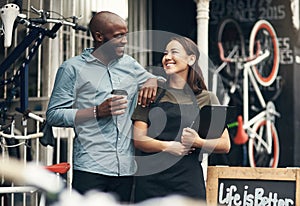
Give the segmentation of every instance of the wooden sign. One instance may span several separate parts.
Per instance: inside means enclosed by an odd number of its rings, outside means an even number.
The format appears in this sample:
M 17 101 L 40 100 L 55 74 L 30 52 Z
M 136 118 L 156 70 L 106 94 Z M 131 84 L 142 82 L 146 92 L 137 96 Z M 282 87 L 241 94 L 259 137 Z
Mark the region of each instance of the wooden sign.
M 208 168 L 206 189 L 207 193 L 207 205 L 211 205 L 215 206 L 217 205 L 240 206 L 291 206 L 300 205 L 300 168 L 261 168 L 239 167 L 217 167 L 209 166 Z

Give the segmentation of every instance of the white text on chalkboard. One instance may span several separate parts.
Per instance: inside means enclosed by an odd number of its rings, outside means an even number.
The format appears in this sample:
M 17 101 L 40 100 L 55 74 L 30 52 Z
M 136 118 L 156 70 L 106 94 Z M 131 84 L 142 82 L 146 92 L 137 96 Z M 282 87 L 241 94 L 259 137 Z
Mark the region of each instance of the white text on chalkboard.
M 244 187 L 244 191 L 238 191 L 238 187 L 234 185 L 230 185 L 230 187 L 224 188 L 224 183 L 220 183 L 219 190 L 219 204 L 231 206 L 233 205 L 236 206 L 290 206 L 294 205 L 294 200 L 293 200 L 289 198 L 278 198 L 278 193 L 268 192 L 270 193 L 266 194 L 263 188 L 255 188 L 254 193 L 254 194 L 249 193 L 248 191 L 248 187 L 246 184 Z

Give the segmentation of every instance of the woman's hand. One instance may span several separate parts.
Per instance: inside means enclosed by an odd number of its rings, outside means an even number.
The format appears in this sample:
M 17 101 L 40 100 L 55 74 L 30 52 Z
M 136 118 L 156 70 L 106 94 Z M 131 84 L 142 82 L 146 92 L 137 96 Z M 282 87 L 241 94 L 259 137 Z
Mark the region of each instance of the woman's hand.
M 203 139 L 201 138 L 200 138 L 198 134 L 195 130 L 188 127 L 186 128 L 184 128 L 182 134 L 181 138 L 181 142 L 184 146 L 188 147 L 192 147 L 197 145 L 197 141 L 199 141 Z
M 162 151 L 178 156 L 182 156 L 190 154 L 194 149 L 186 146 L 179 142 L 175 141 L 166 141 L 164 142 L 165 146 L 165 149 Z
M 201 148 L 207 151 L 207 152 L 222 153 L 228 153 L 230 150 L 231 145 L 230 144 L 230 139 L 227 128 L 226 128 L 220 138 L 206 139 L 201 138 L 195 130 L 190 128 L 184 128 L 182 134 L 181 138 L 181 142 L 184 146 L 194 148 Z

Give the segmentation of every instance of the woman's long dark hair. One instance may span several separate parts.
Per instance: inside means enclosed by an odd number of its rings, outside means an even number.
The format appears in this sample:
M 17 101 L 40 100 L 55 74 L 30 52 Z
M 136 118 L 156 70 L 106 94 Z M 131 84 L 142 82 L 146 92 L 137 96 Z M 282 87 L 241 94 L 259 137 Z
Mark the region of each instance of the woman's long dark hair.
M 179 42 L 183 47 L 188 55 L 194 55 L 196 56 L 196 60 L 193 65 L 189 66 L 189 70 L 187 79 L 187 83 L 194 93 L 195 94 L 197 95 L 201 93 L 203 89 L 204 90 L 207 90 L 207 87 L 204 81 L 203 74 L 201 69 L 198 63 L 200 57 L 200 53 L 197 45 L 190 39 L 186 37 L 175 37 L 171 38 L 171 41 L 174 40 Z

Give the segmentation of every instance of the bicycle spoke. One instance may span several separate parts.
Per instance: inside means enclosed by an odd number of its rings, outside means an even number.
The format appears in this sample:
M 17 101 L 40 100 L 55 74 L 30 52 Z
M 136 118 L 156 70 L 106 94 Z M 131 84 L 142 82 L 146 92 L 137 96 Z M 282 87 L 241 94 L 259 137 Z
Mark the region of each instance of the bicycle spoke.
M 268 167 L 272 165 L 271 160 L 272 158 L 270 157 L 272 156 L 265 153 L 261 152 L 262 153 L 258 153 L 255 155 L 256 163 L 256 167 Z
M 265 129 L 264 127 L 260 127 L 258 132 L 256 132 L 252 130 L 251 131 L 251 135 L 253 136 L 252 138 L 254 142 L 255 150 L 259 151 L 263 149 L 267 150 L 268 144 L 265 139 L 265 135 L 264 133 Z

